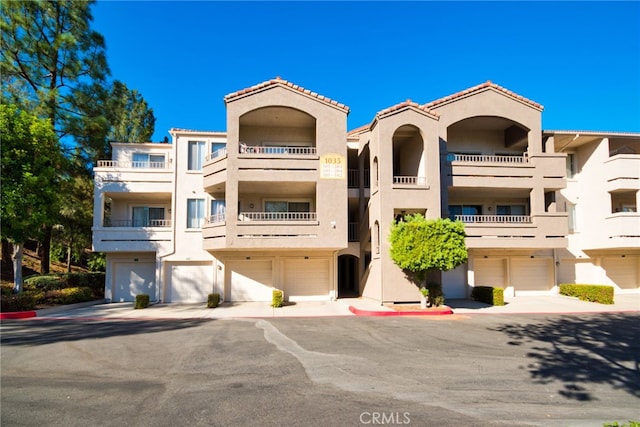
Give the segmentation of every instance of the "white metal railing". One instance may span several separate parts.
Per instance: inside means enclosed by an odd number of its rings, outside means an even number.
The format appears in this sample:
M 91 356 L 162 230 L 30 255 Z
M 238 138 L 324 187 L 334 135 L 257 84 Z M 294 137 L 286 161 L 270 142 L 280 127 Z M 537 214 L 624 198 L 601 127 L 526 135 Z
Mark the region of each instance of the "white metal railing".
M 523 223 L 527 224 L 532 222 L 530 216 L 524 215 L 455 215 L 455 219 L 461 221 L 465 223 Z
M 262 154 L 285 155 L 315 155 L 317 151 L 316 147 L 283 146 L 251 146 L 241 143 L 238 151 L 242 154 Z
M 487 163 L 510 164 L 524 164 L 529 162 L 529 158 L 525 152 L 521 155 L 493 155 L 471 154 L 467 154 L 453 153 L 453 161 L 467 162 L 476 163 Z
M 134 162 L 126 161 L 102 160 L 98 160 L 97 165 L 99 167 L 111 168 L 134 169 L 142 168 L 149 169 L 166 169 L 167 167 L 166 162 L 133 161 Z
M 393 179 L 393 184 L 410 185 L 426 185 L 426 177 L 410 176 L 394 176 Z
M 216 158 L 223 157 L 227 155 L 227 151 L 226 147 L 225 147 L 208 154 L 205 157 L 205 161 L 208 161 Z
M 239 221 L 315 221 L 317 218 L 317 212 L 241 212 L 238 217 Z
M 171 219 L 151 219 L 147 221 L 120 220 L 105 219 L 103 225 L 105 227 L 126 227 L 130 228 L 153 227 L 164 228 L 171 227 L 172 222 Z
M 216 214 L 205 218 L 205 223 L 208 224 L 212 224 L 221 223 L 225 222 L 226 218 L 225 214 Z

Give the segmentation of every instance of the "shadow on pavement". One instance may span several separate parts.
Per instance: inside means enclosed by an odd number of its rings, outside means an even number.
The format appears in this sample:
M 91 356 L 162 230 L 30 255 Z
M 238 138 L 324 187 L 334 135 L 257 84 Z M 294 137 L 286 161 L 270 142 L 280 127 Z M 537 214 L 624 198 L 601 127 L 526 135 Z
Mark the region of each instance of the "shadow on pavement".
M 598 400 L 589 391 L 588 386 L 595 384 L 608 384 L 614 388 L 623 390 L 640 398 L 640 314 L 603 314 L 587 316 L 566 316 L 559 318 L 545 319 L 544 322 L 523 324 L 518 323 L 501 326 L 490 330 L 502 332 L 509 336 L 511 345 L 521 345 L 527 342 L 533 348 L 526 356 L 532 360 L 526 367 L 534 381 L 543 384 L 561 381 L 565 387 L 558 392 L 564 397 L 581 401 Z
M 3 321 L 0 342 L 0 346 L 15 345 L 41 345 L 64 341 L 72 341 L 138 334 L 146 334 L 165 331 L 185 329 L 199 326 L 214 319 L 165 320 L 161 321 L 153 320 L 131 320 L 123 321 L 119 320 L 105 321 L 85 321 L 65 319 L 61 320 Z

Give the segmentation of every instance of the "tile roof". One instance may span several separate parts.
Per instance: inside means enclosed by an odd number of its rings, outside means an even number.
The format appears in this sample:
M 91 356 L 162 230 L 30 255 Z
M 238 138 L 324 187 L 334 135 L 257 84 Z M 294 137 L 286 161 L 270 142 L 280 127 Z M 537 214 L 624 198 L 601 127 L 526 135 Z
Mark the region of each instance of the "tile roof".
M 277 85 L 287 87 L 297 91 L 303 94 L 314 98 L 343 110 L 348 113 L 350 108 L 347 106 L 324 96 L 282 79 L 279 76 L 274 79 L 269 80 L 250 87 L 229 94 L 224 97 L 225 103 L 237 98 L 248 94 L 254 92 L 262 90 L 268 87 Z
M 438 105 L 449 102 L 461 97 L 490 88 L 497 90 L 513 98 L 530 105 L 537 109 L 542 110 L 544 107 L 540 104 L 528 99 L 509 90 L 490 81 L 481 84 L 456 93 L 430 102 L 424 105 L 424 107 L 431 108 L 437 107 Z
M 591 136 L 600 136 L 604 137 L 608 136 L 621 137 L 633 137 L 635 138 L 640 137 L 640 133 L 633 132 L 607 131 L 598 131 L 576 130 L 543 130 L 543 134 L 552 134 L 571 135 L 575 134 Z
M 348 132 L 348 136 L 352 136 L 368 131 L 370 128 L 370 124 L 366 124 L 356 128 Z
M 392 106 L 382 110 L 376 113 L 376 118 L 380 118 L 395 111 L 401 110 L 407 108 L 413 107 L 414 108 L 422 111 L 429 115 L 433 116 L 434 118 L 438 118 L 439 114 L 435 112 L 430 110 L 426 105 L 420 105 L 409 99 L 405 101 Z

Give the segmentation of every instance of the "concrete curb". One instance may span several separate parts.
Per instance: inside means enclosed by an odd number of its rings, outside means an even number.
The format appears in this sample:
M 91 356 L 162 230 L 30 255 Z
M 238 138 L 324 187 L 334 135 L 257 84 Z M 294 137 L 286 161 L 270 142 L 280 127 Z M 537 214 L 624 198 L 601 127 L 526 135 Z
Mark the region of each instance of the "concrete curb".
M 382 311 L 364 310 L 356 308 L 353 306 L 349 306 L 349 310 L 357 316 L 376 316 L 380 317 L 397 316 L 430 316 L 451 315 L 455 313 L 449 308 L 445 306 L 441 309 L 439 309 L 424 311 L 420 310 L 420 311 L 409 310 L 405 311 Z
M 11 319 L 22 319 L 45 316 L 56 313 L 73 309 L 82 308 L 105 303 L 107 301 L 103 299 L 102 300 L 98 300 L 59 306 L 36 310 L 16 312 L 4 312 L 0 313 L 0 320 Z

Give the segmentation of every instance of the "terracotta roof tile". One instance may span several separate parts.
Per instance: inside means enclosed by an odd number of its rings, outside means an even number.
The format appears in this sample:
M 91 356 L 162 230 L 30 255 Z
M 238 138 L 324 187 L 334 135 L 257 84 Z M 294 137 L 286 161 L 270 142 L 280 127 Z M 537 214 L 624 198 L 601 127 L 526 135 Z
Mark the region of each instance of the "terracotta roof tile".
M 438 119 L 439 114 L 435 112 L 430 110 L 426 105 L 420 105 L 408 99 L 408 100 L 382 110 L 375 114 L 377 119 L 392 112 L 406 108 L 412 107 L 422 111 Z
M 424 107 L 431 108 L 437 107 L 439 105 L 465 96 L 472 93 L 481 91 L 490 88 L 497 90 L 509 96 L 532 106 L 542 111 L 543 106 L 511 91 L 490 81 L 486 82 L 481 84 L 442 98 L 435 100 L 424 105 Z
M 348 113 L 350 108 L 343 104 L 326 97 L 315 92 L 313 92 L 300 86 L 283 79 L 282 80 L 279 76 L 274 79 L 269 80 L 255 85 L 229 94 L 224 97 L 224 101 L 228 102 L 236 98 L 249 93 L 259 91 L 268 87 L 278 85 L 288 87 L 305 95 L 316 98 L 321 101 L 329 104 L 343 110 Z
M 370 124 L 366 124 L 356 128 L 348 132 L 348 136 L 352 136 L 368 131 L 370 128 Z

